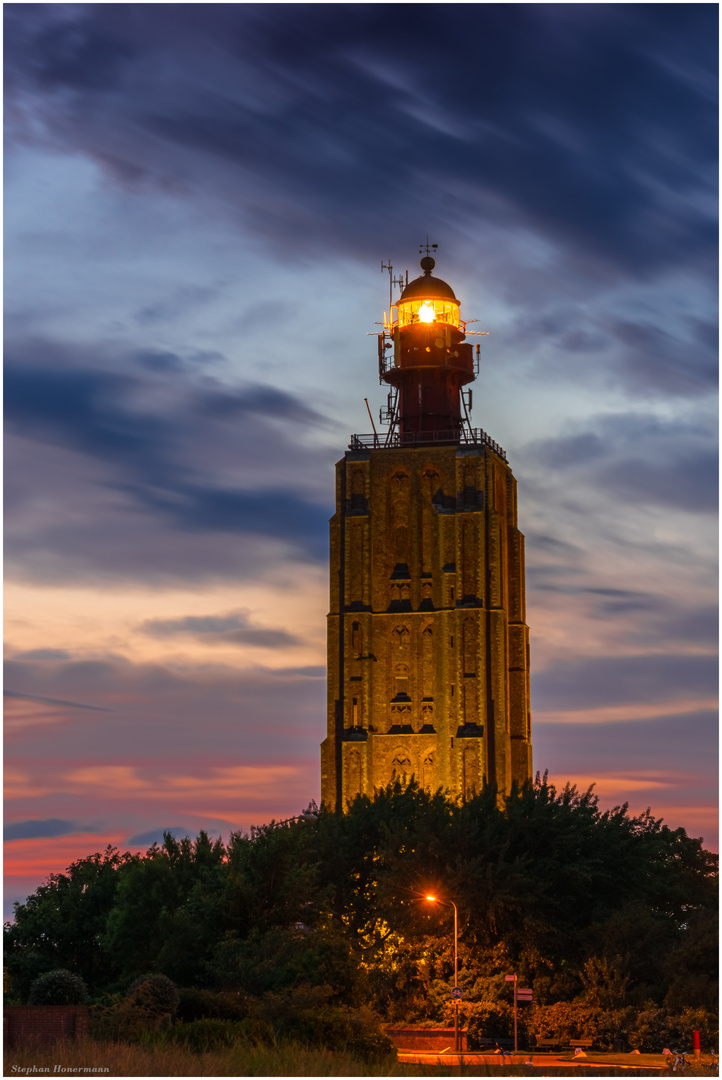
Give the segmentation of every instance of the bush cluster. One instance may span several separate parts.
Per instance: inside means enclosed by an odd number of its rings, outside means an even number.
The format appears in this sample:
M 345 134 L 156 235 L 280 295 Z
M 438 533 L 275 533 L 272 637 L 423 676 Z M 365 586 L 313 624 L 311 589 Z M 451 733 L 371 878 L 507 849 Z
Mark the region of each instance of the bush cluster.
M 396 1053 L 395 1046 L 381 1028 L 379 1018 L 370 1008 L 363 1006 L 357 1008 L 330 1002 L 334 990 L 329 986 L 316 987 L 304 985 L 278 993 L 267 993 L 252 1007 L 251 1016 L 268 1026 L 278 1038 L 288 1038 L 307 1046 L 324 1046 L 330 1049 L 346 1049 L 365 1060 L 380 1060 Z
M 130 985 L 125 995 L 111 995 L 104 1001 L 95 1004 L 91 1010 L 91 1035 L 100 1040 L 115 1040 L 134 1041 L 150 1033 L 168 1029 L 179 1005 L 180 996 L 174 983 L 163 974 L 148 974 L 139 977 Z
M 357 1008 L 330 1002 L 334 992 L 330 986 L 303 985 L 277 993 L 269 992 L 256 999 L 190 988 L 178 989 L 164 976 L 150 975 L 136 980 L 123 997 L 116 995 L 92 1008 L 91 1034 L 97 1039 L 146 1044 L 155 1038 L 185 1047 L 196 1053 L 217 1051 L 242 1043 L 289 1041 L 309 1047 L 322 1046 L 332 1050 L 346 1050 L 366 1061 L 379 1061 L 396 1053 L 394 1045 L 381 1029 L 379 1017 L 368 1007 Z M 171 1021 L 177 1007 L 177 1019 Z
M 69 1005 L 84 1004 L 88 998 L 88 992 L 84 980 L 79 976 L 65 969 L 54 969 L 39 976 L 32 982 L 28 998 L 28 1004 L 35 1005 Z
M 174 1025 L 168 1033 L 168 1039 L 173 1043 L 183 1046 L 196 1053 L 206 1053 L 218 1051 L 247 1041 L 255 1032 L 244 1021 L 207 1017 L 184 1022 Z
M 719 1049 L 719 1021 L 717 1015 L 703 1008 L 686 1008 L 679 1012 L 663 1008 L 652 1008 L 643 1010 L 636 1015 L 630 1031 L 629 1039 L 633 1046 L 641 1052 L 655 1053 L 666 1047 L 672 1049 L 678 1048 L 689 1051 L 693 1049 L 693 1031 L 699 1031 L 702 1047 Z
M 716 1047 L 718 1040 L 718 1020 L 715 1014 L 703 1008 L 676 1011 L 663 1008 L 644 1008 L 640 1010 L 632 1005 L 617 1009 L 602 1009 L 578 1001 L 534 1007 L 530 1012 L 528 1031 L 533 1038 L 555 1038 L 565 1042 L 574 1037 L 594 1040 L 595 1047 L 601 1050 L 612 1050 L 616 1039 L 623 1038 L 627 1044 L 643 1053 L 661 1053 L 665 1047 L 691 1049 L 693 1044 L 693 1032 L 698 1029 L 703 1046 Z
M 131 1007 L 151 1017 L 160 1017 L 167 1016 L 171 1018 L 176 1014 L 180 1000 L 178 990 L 173 982 L 166 976 L 162 974 L 147 974 L 139 977 L 130 985 L 126 994 L 126 1000 Z
M 177 1019 L 186 1023 L 202 1019 L 213 1019 L 235 1021 L 245 1019 L 249 1013 L 249 997 L 239 992 L 215 992 L 207 989 L 193 988 L 179 988 L 179 1002 L 176 1015 Z

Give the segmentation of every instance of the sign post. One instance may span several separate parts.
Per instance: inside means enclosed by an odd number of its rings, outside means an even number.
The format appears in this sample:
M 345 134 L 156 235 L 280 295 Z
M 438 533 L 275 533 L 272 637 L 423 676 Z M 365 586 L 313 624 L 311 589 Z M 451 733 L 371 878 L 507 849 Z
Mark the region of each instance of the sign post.
M 531 1002 L 533 998 L 533 992 L 531 988 L 518 988 L 518 976 L 515 974 L 505 976 L 505 981 L 509 981 L 513 982 L 514 999 L 514 1051 L 518 1053 L 518 1015 L 517 1011 L 518 1001 Z
M 512 981 L 513 985 L 514 997 L 513 1001 L 514 1007 L 514 1049 L 515 1053 L 518 1052 L 518 1040 L 517 1017 L 517 974 L 512 974 L 514 975 L 504 977 L 506 981 Z

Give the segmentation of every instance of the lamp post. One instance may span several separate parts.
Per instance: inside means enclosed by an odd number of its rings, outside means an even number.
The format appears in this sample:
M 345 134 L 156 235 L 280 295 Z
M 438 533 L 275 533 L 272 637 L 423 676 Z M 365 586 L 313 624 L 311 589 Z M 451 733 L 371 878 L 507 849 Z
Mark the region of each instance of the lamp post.
M 454 902 L 450 900 L 447 901 L 441 900 L 432 895 L 427 895 L 426 900 L 443 904 L 447 906 L 452 906 L 454 910 L 454 988 L 458 990 L 458 915 L 457 908 Z M 458 1053 L 460 1048 L 459 1043 L 458 1000 L 458 997 L 454 997 L 455 1015 L 455 1052 Z

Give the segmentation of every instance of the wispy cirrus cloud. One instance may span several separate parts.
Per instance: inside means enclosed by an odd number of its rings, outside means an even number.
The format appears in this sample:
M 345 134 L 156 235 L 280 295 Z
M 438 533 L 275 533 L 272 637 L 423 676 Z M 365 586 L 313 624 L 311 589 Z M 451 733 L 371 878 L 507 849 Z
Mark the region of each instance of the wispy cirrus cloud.
M 19 701 L 33 702 L 43 705 L 52 705 L 77 709 L 104 712 L 110 711 L 105 707 L 61 699 L 18 692 L 5 688 L 2 693 L 5 697 Z M 56 656 L 59 650 L 37 650 L 35 655 L 21 654 L 16 657 L 17 660 L 26 660 L 31 659 L 35 660 L 58 659 L 64 658 Z
M 287 244 L 365 250 L 369 220 L 378 207 L 375 191 L 383 189 L 392 232 L 402 206 L 434 228 L 448 205 L 439 196 L 449 178 L 460 215 L 512 220 L 562 243 L 578 266 L 606 266 L 607 272 L 646 273 L 666 261 L 712 253 L 715 242 L 706 206 L 714 191 L 716 55 L 706 16 L 626 7 L 607 12 L 563 13 L 543 6 L 518 10 L 512 23 L 501 8 L 459 8 L 452 26 L 439 22 L 434 8 L 416 10 L 412 26 L 402 10 L 318 8 L 310 21 L 306 11 L 287 9 L 282 20 L 263 8 L 226 8 L 209 21 L 189 5 L 174 12 L 172 35 L 165 9 L 140 8 L 132 23 L 107 7 L 85 9 L 73 15 L 58 9 L 10 12 L 7 22 L 10 137 L 39 139 L 93 155 L 118 184 L 142 189 L 151 184 L 188 198 L 200 174 L 211 197 L 229 206 L 232 191 L 245 217 L 267 240 L 283 234 Z M 673 135 L 654 124 L 663 103 L 674 101 L 677 121 Z M 659 62 L 680 40 L 695 46 L 677 65 Z M 394 139 L 396 168 L 390 171 L 377 146 Z M 402 61 L 395 46 L 401 34 L 410 46 Z M 600 84 L 607 86 L 603 111 L 594 97 Z M 477 76 L 478 43 L 482 41 L 483 75 Z
M 161 638 L 180 636 L 188 636 L 210 645 L 219 642 L 273 649 L 290 647 L 302 643 L 297 636 L 283 630 L 259 627 L 253 624 L 247 611 L 235 611 L 224 615 L 210 616 L 187 616 L 182 618 L 169 620 L 147 620 L 139 627 L 143 632 Z
M 89 571 L 114 577 L 132 574 L 193 577 L 229 573 L 256 575 L 262 562 L 277 558 L 282 547 L 289 559 L 317 561 L 326 558 L 329 503 L 321 501 L 319 479 L 329 468 L 319 450 L 302 446 L 290 434 L 296 425 L 324 427 L 325 420 L 294 395 L 260 384 L 242 388 L 199 384 L 191 377 L 174 385 L 170 395 L 143 374 L 65 366 L 65 353 L 60 349 L 57 366 L 38 366 L 31 360 L 54 349 L 38 347 L 15 361 L 10 357 L 6 370 L 7 461 L 15 464 L 6 492 L 12 520 L 6 539 L 7 561 L 31 576 L 61 579 Z M 104 506 L 104 513 L 86 521 L 90 500 Z M 47 513 L 37 514 L 39 490 L 44 490 Z M 225 538 L 230 533 L 247 540 L 230 549 Z M 240 479 L 238 461 L 245 462 Z

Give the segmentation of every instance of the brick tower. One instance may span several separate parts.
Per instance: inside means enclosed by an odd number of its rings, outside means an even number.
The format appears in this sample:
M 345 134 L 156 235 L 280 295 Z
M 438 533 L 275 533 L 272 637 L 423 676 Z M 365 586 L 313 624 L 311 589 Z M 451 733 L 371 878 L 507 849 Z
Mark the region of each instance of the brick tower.
M 431 275 L 435 264 L 428 251 L 420 265 L 425 274 L 406 284 L 379 334 L 379 376 L 390 388 L 386 433 L 352 437 L 349 449 L 336 467 L 336 511 L 330 523 L 330 613 L 328 619 L 328 735 L 322 746 L 322 798 L 325 805 L 342 809 L 358 793 L 370 794 L 396 776 L 415 776 L 428 790 L 447 789 L 453 797 L 477 793 L 487 780 L 502 794 L 532 776 L 529 676 L 529 634 L 525 619 L 524 539 L 517 527 L 516 483 L 503 450 L 482 431 L 470 427 L 467 408 L 472 394 L 462 389 L 477 375 L 479 347 L 473 353 L 452 287 Z

